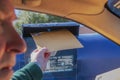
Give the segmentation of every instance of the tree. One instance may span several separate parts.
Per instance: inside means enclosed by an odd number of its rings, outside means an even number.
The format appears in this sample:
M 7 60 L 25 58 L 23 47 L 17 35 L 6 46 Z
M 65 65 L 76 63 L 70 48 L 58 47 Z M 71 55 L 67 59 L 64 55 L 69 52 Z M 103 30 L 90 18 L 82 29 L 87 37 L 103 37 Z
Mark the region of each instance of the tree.
M 31 24 L 44 23 L 57 22 L 68 22 L 69 20 L 56 16 L 46 14 L 34 12 L 30 11 L 18 10 L 17 9 L 16 14 L 18 18 L 18 19 L 14 24 L 16 28 L 15 28 L 19 34 L 22 34 L 21 29 L 22 31 L 22 26 L 21 28 L 22 24 Z
M 17 15 L 18 19 L 22 20 L 22 23 L 24 24 L 27 23 L 25 24 L 30 24 L 33 23 L 31 24 L 35 23 L 33 24 L 42 23 L 57 22 L 65 22 L 69 21 L 69 20 L 56 16 L 46 14 L 34 12 L 28 11 L 19 11 L 19 14 Z

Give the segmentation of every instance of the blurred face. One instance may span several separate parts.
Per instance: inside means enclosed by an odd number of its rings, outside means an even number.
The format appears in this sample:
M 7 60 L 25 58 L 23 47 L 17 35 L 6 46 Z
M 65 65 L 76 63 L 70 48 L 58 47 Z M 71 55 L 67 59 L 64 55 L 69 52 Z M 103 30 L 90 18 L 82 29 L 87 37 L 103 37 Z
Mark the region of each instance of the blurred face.
M 16 17 L 14 13 L 14 9 L 13 9 L 12 5 L 11 5 L 9 0 L 1 0 L 0 3 L 0 80 L 9 80 L 11 78 L 12 74 L 13 73 L 12 68 L 15 64 L 16 56 L 16 54 L 21 53 L 22 53 L 26 50 L 26 46 L 24 42 L 19 36 L 14 29 L 12 25 L 13 19 L 14 21 Z

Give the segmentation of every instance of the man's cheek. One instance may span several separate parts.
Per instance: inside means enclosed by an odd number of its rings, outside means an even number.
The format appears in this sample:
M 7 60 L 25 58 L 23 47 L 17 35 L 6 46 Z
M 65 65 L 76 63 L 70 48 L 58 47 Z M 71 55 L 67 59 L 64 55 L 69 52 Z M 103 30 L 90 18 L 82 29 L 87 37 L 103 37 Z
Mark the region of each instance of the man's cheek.
M 4 46 L 0 44 L 0 60 L 1 60 L 4 54 L 5 48 Z

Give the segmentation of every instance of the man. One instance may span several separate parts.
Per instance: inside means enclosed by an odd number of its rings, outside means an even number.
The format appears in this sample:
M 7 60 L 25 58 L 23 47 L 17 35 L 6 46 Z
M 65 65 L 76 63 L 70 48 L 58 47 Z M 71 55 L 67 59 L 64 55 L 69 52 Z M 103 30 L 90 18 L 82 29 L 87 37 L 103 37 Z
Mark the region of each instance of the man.
M 12 69 L 16 62 L 16 58 L 15 60 L 17 54 L 22 53 L 26 51 L 26 45 L 25 43 L 17 33 L 13 27 L 12 23 L 16 18 L 14 11 L 14 9 L 10 2 L 10 0 L 1 0 L 0 3 L 0 80 L 10 80 L 12 75 L 13 75 L 13 71 Z M 31 57 L 31 63 L 30 63 L 20 70 L 16 72 L 15 73 L 12 79 L 15 80 L 24 80 L 25 77 L 25 80 L 34 80 L 38 78 L 40 78 L 37 80 L 40 80 L 42 77 L 42 71 L 44 71 L 46 66 L 46 64 L 50 55 L 44 56 L 47 51 L 47 49 L 45 48 L 40 49 L 42 50 L 37 50 L 33 51 L 32 56 L 33 54 L 35 55 Z M 36 71 L 38 72 L 35 72 Z

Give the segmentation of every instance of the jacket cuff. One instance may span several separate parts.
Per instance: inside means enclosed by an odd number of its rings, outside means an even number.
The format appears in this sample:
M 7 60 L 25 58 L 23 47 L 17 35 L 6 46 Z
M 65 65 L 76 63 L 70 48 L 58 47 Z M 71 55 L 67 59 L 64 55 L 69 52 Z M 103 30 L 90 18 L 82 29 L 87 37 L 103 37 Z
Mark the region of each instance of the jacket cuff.
M 27 64 L 23 69 L 26 69 L 28 72 L 29 70 L 29 72 L 31 75 L 33 79 L 34 80 L 41 79 L 43 76 L 42 71 L 39 66 L 35 63 L 33 62 L 31 62 Z

